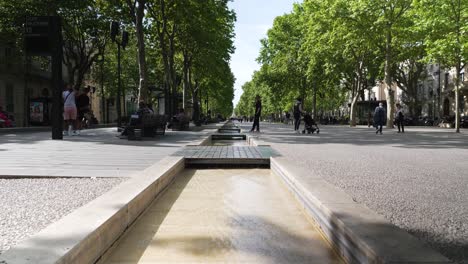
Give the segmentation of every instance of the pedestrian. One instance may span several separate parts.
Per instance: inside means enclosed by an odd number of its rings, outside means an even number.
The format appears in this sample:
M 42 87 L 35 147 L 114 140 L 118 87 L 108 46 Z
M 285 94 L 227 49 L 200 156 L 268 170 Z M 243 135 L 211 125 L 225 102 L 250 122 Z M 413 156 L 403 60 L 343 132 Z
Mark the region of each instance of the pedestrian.
M 294 129 L 295 133 L 299 134 L 300 133 L 300 129 L 301 114 L 303 113 L 302 104 L 302 99 L 298 97 L 295 102 L 293 107 L 294 125 Z
M 397 103 L 396 106 L 397 110 L 395 114 L 395 119 L 398 129 L 398 133 L 404 133 L 404 117 L 403 110 L 401 104 Z
M 372 113 L 370 110 L 367 117 L 368 126 L 370 129 L 372 122 Z
M 91 88 L 88 87 L 84 88 L 83 93 L 79 94 L 76 99 L 76 105 L 78 113 L 78 116 L 76 124 L 76 133 L 79 135 L 84 125 L 86 126 L 86 120 L 85 115 L 89 113 L 90 113 L 91 108 L 90 107 L 90 100 L 89 95 L 90 89 Z
M 285 116 L 284 114 L 285 118 L 284 122 L 287 126 L 289 123 L 290 115 L 288 111 L 285 111 Z
M 74 126 L 76 121 L 77 116 L 76 97 L 77 91 L 74 90 L 70 84 L 66 84 L 66 88 L 62 94 L 63 99 L 64 103 L 64 113 L 63 113 L 65 125 L 64 128 L 63 135 L 67 136 L 70 135 L 77 135 L 77 133 Z
M 380 133 L 381 135 L 383 126 L 386 122 L 386 112 L 383 106 L 383 103 L 379 103 L 379 105 L 380 106 L 376 107 L 374 114 L 374 125 L 376 129 L 376 134 Z
M 261 99 L 259 95 L 256 95 L 255 100 L 255 112 L 252 129 L 249 131 L 252 132 L 255 130 L 256 132 L 260 132 L 259 125 L 260 118 L 262 109 Z

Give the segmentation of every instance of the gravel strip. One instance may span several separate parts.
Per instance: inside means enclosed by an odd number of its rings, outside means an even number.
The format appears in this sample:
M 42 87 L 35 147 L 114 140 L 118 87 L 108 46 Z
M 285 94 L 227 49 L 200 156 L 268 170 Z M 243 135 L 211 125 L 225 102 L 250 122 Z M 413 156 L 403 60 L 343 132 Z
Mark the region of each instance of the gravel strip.
M 41 230 L 52 223 L 103 194 L 127 179 L 123 178 L 48 178 L 44 179 L 0 179 L 0 200 L 2 204 L 0 212 L 0 254 L 5 251 Z
M 307 169 L 343 190 L 359 202 L 387 218 L 390 222 L 414 235 L 457 263 L 468 264 L 468 133 L 456 134 L 450 130 L 442 130 L 407 127 L 407 133 L 401 135 L 389 130 L 384 130 L 384 135 L 376 135 L 372 129 L 322 126 L 320 135 L 294 135 L 291 127 L 263 124 L 260 139 L 269 143 L 292 163 Z

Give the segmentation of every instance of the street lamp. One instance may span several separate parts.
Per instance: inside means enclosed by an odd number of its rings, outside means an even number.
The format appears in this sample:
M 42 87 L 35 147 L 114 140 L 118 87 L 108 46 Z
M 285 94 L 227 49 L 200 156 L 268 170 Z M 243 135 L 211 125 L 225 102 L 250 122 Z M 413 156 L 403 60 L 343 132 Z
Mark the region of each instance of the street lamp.
M 120 25 L 119 22 L 117 22 L 113 21 L 112 23 L 111 21 L 111 40 L 115 43 L 117 44 L 118 50 L 118 81 L 117 98 L 116 102 L 117 106 L 117 125 L 119 130 L 122 126 L 122 122 L 121 103 L 121 53 L 121 48 L 125 50 L 126 45 L 127 46 L 128 42 L 128 38 L 129 36 L 127 31 L 123 31 L 122 34 L 120 41 L 116 38 L 119 33 L 120 29 Z

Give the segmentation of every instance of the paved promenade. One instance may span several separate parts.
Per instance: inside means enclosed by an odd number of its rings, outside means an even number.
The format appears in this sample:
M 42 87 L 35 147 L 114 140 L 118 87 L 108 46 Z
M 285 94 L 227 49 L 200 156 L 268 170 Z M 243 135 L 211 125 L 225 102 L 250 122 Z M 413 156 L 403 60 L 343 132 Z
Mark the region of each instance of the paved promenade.
M 63 141 L 50 140 L 50 132 L 4 134 L 0 134 L 0 176 L 50 176 L 73 177 L 130 177 L 136 172 L 142 170 L 166 156 L 171 155 L 180 147 L 194 141 L 199 140 L 206 136 L 207 131 L 193 132 L 179 132 L 167 131 L 166 136 L 159 136 L 138 141 L 130 141 L 116 137 L 117 133 L 115 128 L 101 128 L 103 129 L 84 130 L 80 136 L 73 136 L 65 137 Z
M 361 127 L 352 129 L 344 126 L 321 126 L 320 134 L 306 135 L 293 133 L 293 126 L 263 123 L 260 126 L 262 133 L 250 133 L 258 136 L 260 140 L 270 144 L 293 164 L 307 168 L 314 175 L 319 175 L 329 182 L 341 188 L 359 202 L 387 218 L 394 224 L 407 230 L 450 258 L 464 264 L 468 262 L 468 131 L 463 129 L 461 134 L 456 134 L 451 130 L 432 128 L 416 128 L 408 127 L 406 134 L 397 134 L 395 130 L 384 129 L 383 135 L 376 135 L 373 128 Z M 244 131 L 250 129 L 251 123 L 243 123 Z
M 25 132 L 0 134 L 0 201 L 2 201 L 2 210 L 0 210 L 0 253 L 37 232 L 71 212 L 100 196 L 117 185 L 165 157 L 171 155 L 182 146 L 204 138 L 208 132 L 215 129 L 196 132 L 179 132 L 167 131 L 166 135 L 137 141 L 130 141 L 116 137 L 117 133 L 115 128 L 103 128 L 83 131 L 82 136 L 65 137 L 64 141 L 55 141 L 50 139 L 50 132 Z

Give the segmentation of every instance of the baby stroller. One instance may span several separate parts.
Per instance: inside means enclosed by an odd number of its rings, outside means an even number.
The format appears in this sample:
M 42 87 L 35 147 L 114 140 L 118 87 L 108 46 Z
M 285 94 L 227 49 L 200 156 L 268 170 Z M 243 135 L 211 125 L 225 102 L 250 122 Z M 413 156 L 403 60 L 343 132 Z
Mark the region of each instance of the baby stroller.
M 305 126 L 303 131 L 302 132 L 304 135 L 307 130 L 308 135 L 309 134 L 316 132 L 318 135 L 320 131 L 320 130 L 318 126 L 310 114 L 306 113 L 305 115 L 304 113 L 304 120 Z

